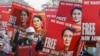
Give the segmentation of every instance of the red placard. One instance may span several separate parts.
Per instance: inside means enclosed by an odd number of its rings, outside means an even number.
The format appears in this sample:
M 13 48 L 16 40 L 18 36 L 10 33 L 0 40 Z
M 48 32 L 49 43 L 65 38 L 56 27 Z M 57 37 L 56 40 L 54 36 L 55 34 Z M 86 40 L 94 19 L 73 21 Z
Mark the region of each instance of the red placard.
M 8 34 L 8 37 L 11 38 L 13 34 L 14 30 L 15 29 L 9 26 L 8 25 L 9 18 L 10 16 L 10 12 L 8 11 L 2 11 L 1 15 L 2 13 L 1 17 L 2 15 L 1 24 L 1 30 L 6 30 Z
M 55 18 L 56 18 L 57 8 L 47 8 L 45 9 L 46 19 L 46 31 L 48 31 L 48 27 L 50 24 L 51 17 L 52 19 Z
M 9 8 L 10 10 L 11 6 L 9 5 L 0 5 L 0 16 L 3 10 L 4 11 L 8 11 Z
M 16 28 L 20 26 L 20 27 L 24 27 L 25 25 L 25 27 L 30 26 L 30 22 L 32 18 L 33 12 L 34 14 L 34 9 L 28 6 L 25 6 L 25 5 L 14 2 L 12 4 L 12 8 L 10 17 L 9 21 L 10 25 L 11 26 Z
M 83 0 L 82 7 L 83 8 L 82 13 L 83 13 L 82 20 L 82 30 L 81 43 L 86 43 L 81 47 L 84 47 L 80 50 L 80 54 L 79 52 L 78 55 L 89 56 L 100 56 L 98 52 L 98 48 L 99 50 L 98 46 L 97 46 L 100 41 L 100 31 L 99 27 L 100 29 L 99 23 L 100 25 L 100 0 Z
M 79 11 L 81 15 L 80 21 L 81 22 L 82 16 L 82 12 L 81 9 L 82 11 L 81 4 L 79 3 L 67 2 L 61 1 L 59 5 L 58 11 L 56 17 L 57 18 L 49 18 L 51 19 L 47 21 L 49 22 L 48 25 L 47 30 L 48 28 L 47 33 L 47 35 L 44 46 L 44 52 L 46 52 L 53 55 L 63 55 L 67 56 L 65 55 L 74 56 L 75 53 L 76 55 L 75 51 L 76 53 L 77 49 L 79 42 L 81 35 L 80 37 L 81 34 L 81 23 L 80 23 L 80 24 L 76 23 L 72 20 L 71 11 L 74 10 L 75 7 L 81 8 L 80 9 Z M 67 51 L 64 49 L 65 45 L 65 43 L 62 35 L 64 34 L 62 33 L 65 28 L 74 28 L 76 30 L 73 34 L 73 36 L 71 40 L 70 41 L 69 47 L 68 47 Z
M 52 27 L 54 26 L 52 25 L 52 23 L 51 23 L 51 19 L 53 19 L 56 18 L 57 8 L 47 8 L 45 9 L 45 14 L 46 14 L 46 38 L 45 38 L 45 44 L 44 45 L 47 43 L 46 41 L 48 41 L 46 40 L 48 37 L 53 36 L 50 34 L 51 32 L 49 32 L 50 31 L 50 27 L 52 29 Z M 42 50 L 44 53 L 47 53 L 48 55 L 52 55 L 50 54 L 50 50 L 52 50 L 52 49 L 49 49 L 46 47 L 45 46 L 43 47 L 43 50 Z M 51 27 L 51 25 L 53 26 Z M 52 30 L 51 30 L 52 31 Z M 52 33 L 53 33 L 53 32 Z M 49 51 L 49 52 L 48 52 Z
M 22 55 L 27 56 L 47 56 L 49 55 L 40 51 L 38 53 L 35 49 L 36 45 L 36 41 L 35 43 L 34 41 L 32 45 L 28 45 L 18 46 L 18 56 L 24 56 Z
M 10 16 L 10 12 L 8 11 L 2 11 L 1 15 L 2 13 L 1 18 L 2 16 L 1 21 L 1 30 L 8 30 L 8 21 Z
M 30 45 L 24 46 L 26 45 L 22 46 L 18 46 L 18 56 L 31 56 L 29 55 L 34 56 L 32 52 L 32 46 Z

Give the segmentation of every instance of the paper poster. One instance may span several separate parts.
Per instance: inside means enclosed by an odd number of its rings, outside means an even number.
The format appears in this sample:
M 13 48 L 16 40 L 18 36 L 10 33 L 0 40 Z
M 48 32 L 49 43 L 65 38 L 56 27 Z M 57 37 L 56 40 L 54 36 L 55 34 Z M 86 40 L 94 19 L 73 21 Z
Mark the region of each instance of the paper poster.
M 1 15 L 2 13 L 1 18 L 2 16 L 1 21 L 1 30 L 8 30 L 8 21 L 10 16 L 10 12 L 8 11 L 2 11 Z
M 52 19 L 55 18 L 56 18 L 57 10 L 57 8 L 53 8 L 49 7 L 51 8 L 47 8 L 45 9 L 46 19 L 46 31 L 48 31 L 48 27 L 50 24 L 51 17 Z
M 0 30 L 6 30 L 6 31 L 8 35 L 8 37 L 10 37 L 11 38 L 13 34 L 14 30 L 15 29 L 9 26 L 7 25 L 9 25 L 8 20 L 9 22 L 10 12 L 8 11 L 2 11 L 1 16 L 2 16 L 1 23 L 0 21 L 1 25 Z
M 34 9 L 28 6 L 23 5 L 15 2 L 12 3 L 12 7 L 11 14 L 9 20 L 10 25 L 8 26 L 11 26 L 15 28 L 21 27 L 20 28 L 26 27 L 25 28 L 29 26 L 30 26 L 30 21 L 32 18 L 33 12 L 34 14 Z
M 48 23 L 48 25 L 47 30 L 48 28 L 46 35 L 47 33 L 47 36 L 45 42 L 43 51 L 52 55 L 56 55 L 65 56 L 63 55 L 67 56 L 66 55 L 70 56 L 74 56 L 74 54 L 76 54 L 77 49 L 79 41 L 81 36 L 80 37 L 81 33 L 81 26 L 82 12 L 81 4 L 80 3 L 76 3 L 68 2 L 61 1 L 56 15 L 56 18 L 49 18 L 51 19 L 47 21 L 51 23 Z M 79 17 L 75 16 L 78 14 Z M 69 33 L 71 34 L 66 34 Z M 69 39 L 68 41 L 67 38 Z M 69 38 L 67 37 L 71 37 Z
M 99 48 L 100 38 L 100 31 L 99 27 L 100 29 L 99 23 L 100 25 L 100 1 L 98 0 L 83 0 L 82 7 L 83 10 L 82 11 L 83 16 L 82 17 L 82 30 L 81 41 L 84 42 L 83 48 L 82 49 L 79 55 L 94 56 L 100 56 L 98 52 L 99 52 Z M 91 10 L 88 10 L 89 9 Z

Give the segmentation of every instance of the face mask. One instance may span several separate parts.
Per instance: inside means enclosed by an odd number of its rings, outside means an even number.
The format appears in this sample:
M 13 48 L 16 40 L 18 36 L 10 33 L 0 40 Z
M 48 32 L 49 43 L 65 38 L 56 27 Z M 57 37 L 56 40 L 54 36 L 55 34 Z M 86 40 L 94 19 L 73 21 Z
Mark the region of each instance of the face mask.
M 38 41 L 38 38 L 35 37 L 33 40 L 36 42 Z
M 35 35 L 28 35 L 28 39 L 33 40 L 34 36 Z
M 92 55 L 94 55 L 94 54 L 96 50 L 96 48 L 92 47 L 88 47 L 87 52 Z

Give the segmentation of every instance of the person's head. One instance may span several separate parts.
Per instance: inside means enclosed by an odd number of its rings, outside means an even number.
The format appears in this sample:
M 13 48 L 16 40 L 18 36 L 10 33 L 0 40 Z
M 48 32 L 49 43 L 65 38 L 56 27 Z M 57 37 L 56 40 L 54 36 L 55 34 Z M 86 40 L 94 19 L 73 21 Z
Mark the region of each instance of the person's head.
M 28 19 L 29 15 L 29 13 L 27 9 L 24 9 L 20 10 L 20 15 L 21 21 L 22 23 L 26 23 Z
M 71 10 L 71 15 L 74 22 L 77 23 L 81 22 L 82 16 L 82 8 L 80 7 L 76 7 Z
M 28 39 L 33 40 L 35 31 L 36 30 L 32 27 L 28 27 L 26 30 L 27 35 Z
M 70 43 L 72 39 L 73 35 L 75 31 L 75 29 L 70 27 L 68 27 L 62 30 L 62 37 L 64 42 L 64 46 L 67 47 L 71 46 L 70 45 Z
M 32 20 L 32 21 L 34 25 L 35 29 L 42 28 L 42 17 L 39 15 L 35 15 Z

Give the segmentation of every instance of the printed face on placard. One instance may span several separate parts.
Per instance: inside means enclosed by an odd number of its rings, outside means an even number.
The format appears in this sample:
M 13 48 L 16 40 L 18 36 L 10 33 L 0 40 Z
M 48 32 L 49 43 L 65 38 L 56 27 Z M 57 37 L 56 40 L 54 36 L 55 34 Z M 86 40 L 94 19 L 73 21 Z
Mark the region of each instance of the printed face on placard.
M 28 17 L 28 13 L 29 14 L 27 10 L 21 10 L 20 13 L 21 21 L 22 23 L 27 22 Z
M 30 22 L 32 18 L 33 12 L 34 14 L 34 9 L 28 6 L 23 5 L 19 3 L 14 2 L 13 4 L 12 2 L 12 6 L 11 15 L 9 20 L 10 26 L 11 26 L 15 28 L 19 27 L 20 28 L 25 28 L 29 26 L 30 24 Z
M 75 23 L 81 22 L 82 17 L 82 13 L 80 9 L 79 7 L 79 9 L 77 8 L 75 9 L 73 9 L 72 12 L 72 18 Z
M 41 16 L 34 16 L 33 19 L 33 23 L 35 28 L 42 28 L 42 20 Z
M 69 30 L 65 30 L 63 34 L 63 39 L 65 47 L 69 47 L 73 36 L 73 32 Z

